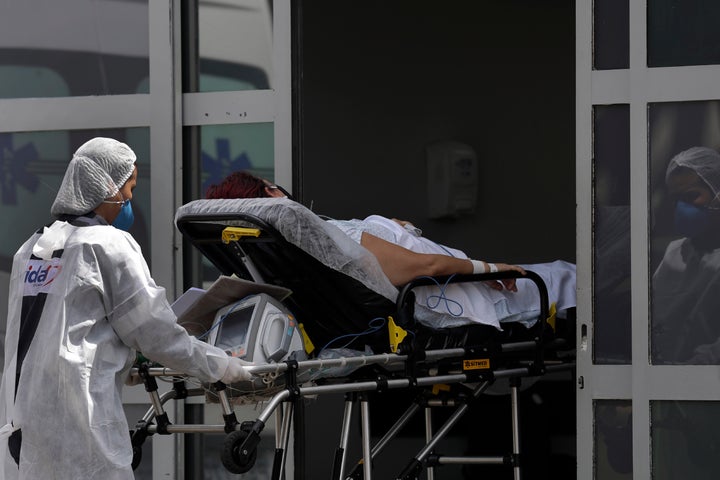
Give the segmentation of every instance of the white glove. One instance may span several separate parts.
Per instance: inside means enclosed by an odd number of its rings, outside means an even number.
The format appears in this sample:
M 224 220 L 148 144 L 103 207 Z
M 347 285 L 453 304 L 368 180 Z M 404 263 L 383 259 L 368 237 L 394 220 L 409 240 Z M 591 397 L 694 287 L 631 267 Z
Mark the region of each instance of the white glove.
M 229 363 L 225 372 L 220 381 L 227 385 L 238 382 L 244 381 L 248 381 L 252 379 L 252 374 L 243 367 L 254 365 L 252 363 L 240 359 L 236 357 L 229 357 Z
M 133 386 L 138 385 L 143 383 L 143 381 L 140 375 L 138 374 L 132 375 L 130 370 L 126 375 L 125 379 L 124 384 L 128 386 Z

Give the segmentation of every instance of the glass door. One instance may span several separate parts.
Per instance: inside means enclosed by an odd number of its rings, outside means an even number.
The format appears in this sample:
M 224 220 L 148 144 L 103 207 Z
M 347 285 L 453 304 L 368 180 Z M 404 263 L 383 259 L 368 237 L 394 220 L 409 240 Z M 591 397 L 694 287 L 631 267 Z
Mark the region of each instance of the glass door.
M 720 324 L 717 320 L 720 288 L 720 215 L 718 193 L 720 189 L 720 104 L 720 36 L 712 26 L 720 19 L 720 6 L 699 0 L 597 1 L 577 1 L 576 45 L 577 113 L 578 271 L 578 478 L 613 479 L 717 478 L 720 468 L 715 437 L 720 413 L 720 384 L 716 367 L 720 361 Z

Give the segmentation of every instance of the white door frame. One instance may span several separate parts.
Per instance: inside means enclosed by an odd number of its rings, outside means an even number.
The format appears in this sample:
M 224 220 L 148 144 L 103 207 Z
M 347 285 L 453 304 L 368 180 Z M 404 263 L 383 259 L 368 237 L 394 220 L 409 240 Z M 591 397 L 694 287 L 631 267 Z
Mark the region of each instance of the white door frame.
M 593 401 L 609 399 L 632 400 L 633 436 L 633 479 L 651 479 L 650 402 L 654 400 L 717 400 L 720 396 L 720 377 L 717 373 L 717 366 L 653 366 L 649 360 L 649 265 L 648 228 L 649 216 L 648 105 L 653 103 L 720 99 L 720 65 L 661 68 L 647 68 L 647 2 L 629 0 L 629 20 L 630 68 L 621 70 L 592 71 L 593 13 L 593 0 L 576 0 L 576 124 L 578 333 L 577 375 L 579 380 L 577 400 L 577 432 L 578 478 L 593 479 Z M 628 104 L 630 108 L 631 214 L 632 365 L 596 365 L 592 364 L 592 162 L 593 150 L 592 113 L 593 105 Z

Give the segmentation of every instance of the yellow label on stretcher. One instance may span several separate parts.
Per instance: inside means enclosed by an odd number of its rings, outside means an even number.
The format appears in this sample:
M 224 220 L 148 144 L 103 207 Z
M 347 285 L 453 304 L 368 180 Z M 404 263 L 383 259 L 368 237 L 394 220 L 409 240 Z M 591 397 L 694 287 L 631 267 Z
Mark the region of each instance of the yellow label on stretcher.
M 303 324 L 299 322 L 298 327 L 301 334 L 305 351 L 308 354 L 312 353 L 315 349 L 314 345 L 306 332 Z
M 490 359 L 470 359 L 466 360 L 463 360 L 463 370 L 471 370 L 490 369 Z
M 548 314 L 549 314 L 549 316 L 547 320 L 547 323 L 555 332 L 556 328 L 556 317 L 557 311 L 555 302 L 553 302 L 550 306 Z
M 249 236 L 258 237 L 260 234 L 260 230 L 256 228 L 234 227 L 226 227 L 222 232 L 222 241 L 227 244 L 231 241 L 236 241 L 243 237 Z
M 407 331 L 400 327 L 396 325 L 392 317 L 388 317 L 388 328 L 390 348 L 391 352 L 396 353 L 399 345 L 407 335 Z
M 450 391 L 450 386 L 446 384 L 434 384 L 432 388 L 432 393 L 433 395 L 437 395 L 442 391 Z

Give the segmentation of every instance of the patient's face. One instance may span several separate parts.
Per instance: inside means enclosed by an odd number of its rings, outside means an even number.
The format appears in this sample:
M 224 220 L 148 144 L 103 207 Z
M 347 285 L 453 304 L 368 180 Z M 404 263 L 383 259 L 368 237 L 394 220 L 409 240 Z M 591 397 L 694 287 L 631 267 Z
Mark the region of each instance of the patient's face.
M 265 184 L 265 192 L 268 197 L 275 198 L 292 198 L 288 192 L 283 188 L 265 179 L 262 180 Z
M 280 198 L 284 198 L 285 196 L 276 185 L 271 184 L 267 182 L 266 183 L 265 192 L 268 196 L 269 197 Z

